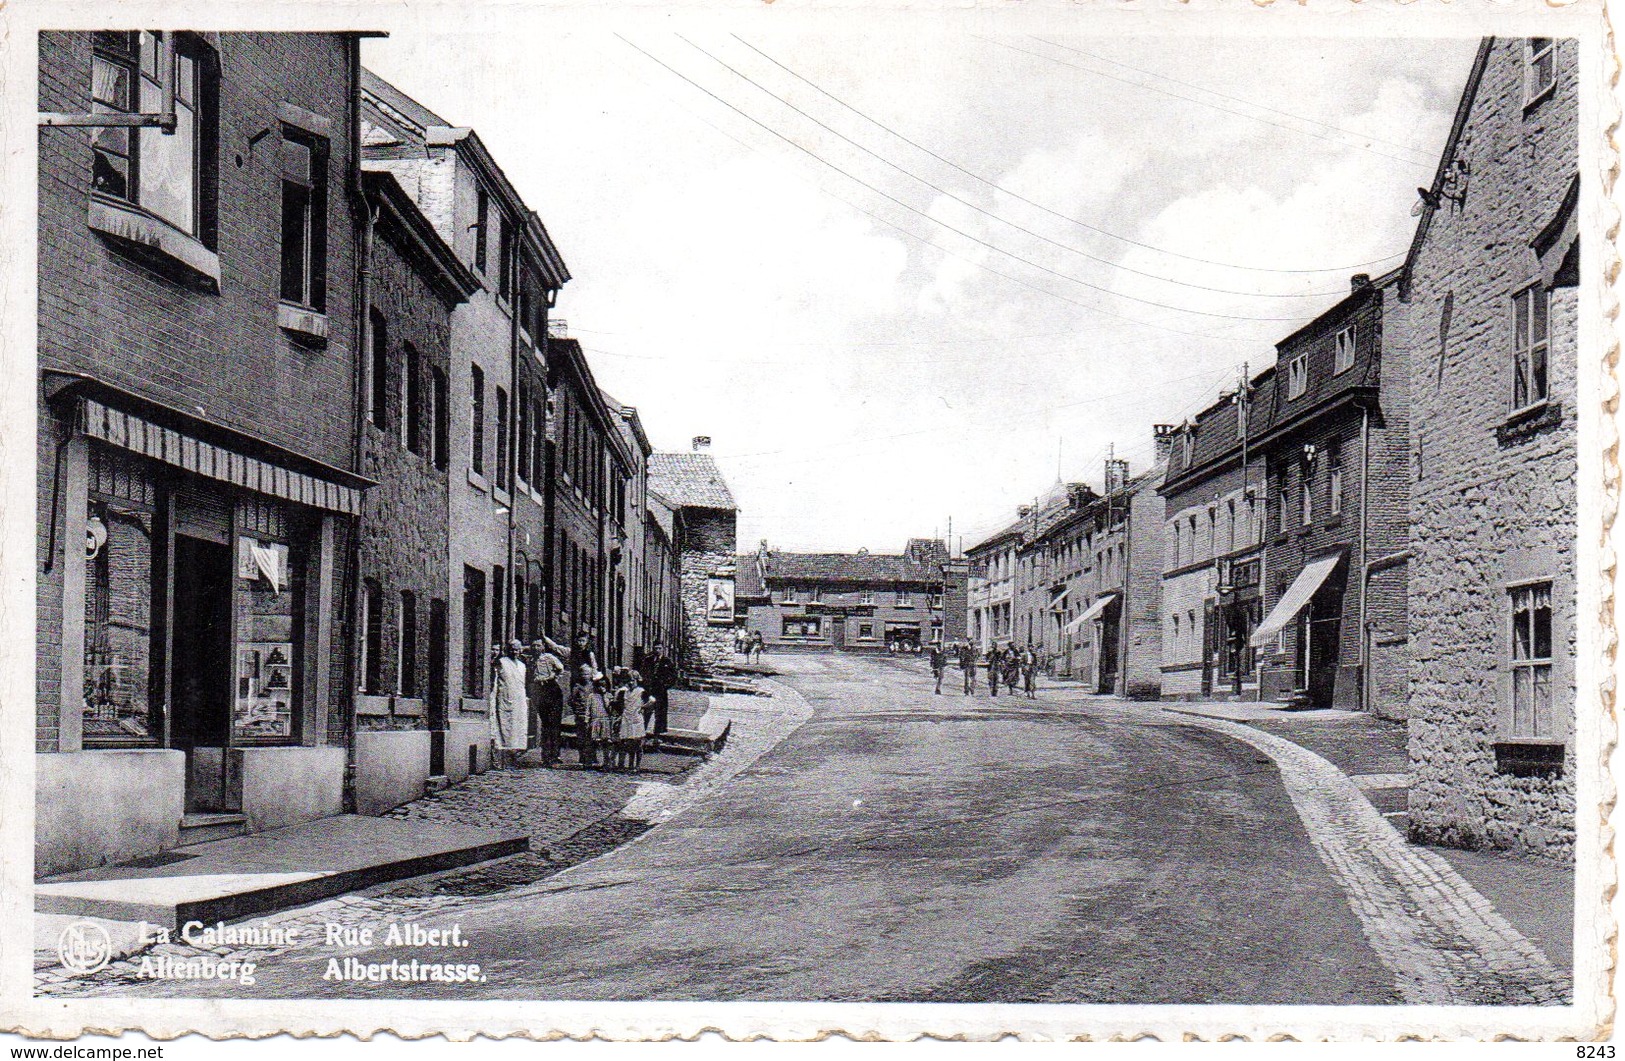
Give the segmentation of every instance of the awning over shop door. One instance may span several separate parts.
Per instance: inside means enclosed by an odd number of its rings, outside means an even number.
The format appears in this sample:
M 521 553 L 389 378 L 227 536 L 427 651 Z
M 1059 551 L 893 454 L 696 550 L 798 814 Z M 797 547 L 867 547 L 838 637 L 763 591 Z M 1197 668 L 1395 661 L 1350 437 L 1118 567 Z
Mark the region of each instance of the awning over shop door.
M 1342 559 L 1341 552 L 1313 560 L 1304 567 L 1265 619 L 1254 632 L 1250 640 L 1252 647 L 1261 647 L 1278 636 L 1282 629 L 1298 615 Z
M 1097 617 L 1116 598 L 1118 594 L 1107 594 L 1093 603 L 1083 612 L 1063 628 L 1063 632 L 1072 633 L 1082 628 L 1083 624 Z

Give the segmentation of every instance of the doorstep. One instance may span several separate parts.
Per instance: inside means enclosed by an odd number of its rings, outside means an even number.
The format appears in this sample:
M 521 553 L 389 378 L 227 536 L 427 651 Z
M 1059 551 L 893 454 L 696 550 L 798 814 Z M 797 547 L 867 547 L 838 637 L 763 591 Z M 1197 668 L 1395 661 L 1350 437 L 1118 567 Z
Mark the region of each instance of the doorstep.
M 342 815 L 286 828 L 183 846 L 134 862 L 45 878 L 35 884 L 34 907 L 37 913 L 78 915 L 124 921 L 144 921 L 174 930 L 193 919 L 207 924 L 290 908 L 378 884 L 483 861 L 528 849 L 529 839 L 524 834 L 416 820 Z

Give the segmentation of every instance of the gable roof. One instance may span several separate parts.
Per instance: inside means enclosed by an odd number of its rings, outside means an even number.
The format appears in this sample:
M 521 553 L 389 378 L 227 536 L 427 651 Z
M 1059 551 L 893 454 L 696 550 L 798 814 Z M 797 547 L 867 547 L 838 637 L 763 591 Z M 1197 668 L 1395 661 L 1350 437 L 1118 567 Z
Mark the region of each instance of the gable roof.
M 1446 179 L 1467 123 L 1495 42 L 1494 36 L 1486 36 L 1481 40 L 1446 141 L 1428 195 L 1423 197 L 1422 210 L 1413 239 L 1403 264 L 1400 268 L 1399 292 L 1402 299 L 1408 299 L 1413 270 L 1434 216 L 1442 199 Z
M 651 453 L 647 462 L 648 490 L 658 494 L 672 506 L 682 508 L 690 507 L 737 511 L 738 507 L 714 458 L 708 453 L 689 452 L 685 453 Z
M 764 554 L 753 554 L 749 565 L 741 561 L 741 567 L 760 568 L 752 574 L 764 584 L 769 581 L 807 583 L 830 582 L 853 583 L 928 583 L 942 580 L 941 566 L 918 561 L 908 556 L 893 554 L 830 553 L 783 553 L 770 551 Z

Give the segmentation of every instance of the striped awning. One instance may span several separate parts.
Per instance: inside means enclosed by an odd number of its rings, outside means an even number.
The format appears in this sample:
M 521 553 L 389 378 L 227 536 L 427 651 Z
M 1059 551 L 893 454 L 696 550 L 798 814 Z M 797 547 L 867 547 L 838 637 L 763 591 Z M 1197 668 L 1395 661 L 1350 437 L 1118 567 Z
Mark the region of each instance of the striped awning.
M 356 515 L 360 514 L 362 495 L 357 488 L 286 468 L 207 442 L 87 398 L 83 402 L 83 430 L 87 436 L 203 476 L 312 507 Z
M 1098 599 L 1063 628 L 1063 632 L 1072 633 L 1081 629 L 1084 624 L 1100 615 L 1111 602 L 1116 598 L 1118 594 L 1110 593 Z
M 1306 564 L 1262 623 L 1258 626 L 1249 640 L 1251 647 L 1262 647 L 1277 636 L 1303 609 L 1343 558 L 1340 552 L 1318 558 Z

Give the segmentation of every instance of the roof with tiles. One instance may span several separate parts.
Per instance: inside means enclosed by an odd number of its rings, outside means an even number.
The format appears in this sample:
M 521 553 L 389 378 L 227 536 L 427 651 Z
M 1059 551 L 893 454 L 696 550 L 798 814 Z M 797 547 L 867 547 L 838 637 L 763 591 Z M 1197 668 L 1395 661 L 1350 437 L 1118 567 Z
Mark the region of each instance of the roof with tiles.
M 647 458 L 647 488 L 677 508 L 703 508 L 737 511 L 738 507 L 715 460 L 710 454 L 701 452 L 653 453 Z
M 758 570 L 751 575 L 767 582 L 915 583 L 941 581 L 941 563 L 923 562 L 908 555 L 849 553 L 779 553 L 769 552 L 752 556 L 753 563 L 740 565 Z

